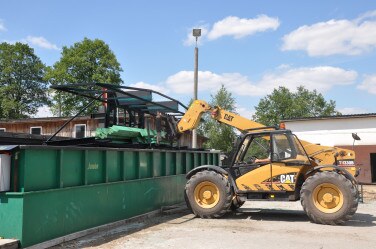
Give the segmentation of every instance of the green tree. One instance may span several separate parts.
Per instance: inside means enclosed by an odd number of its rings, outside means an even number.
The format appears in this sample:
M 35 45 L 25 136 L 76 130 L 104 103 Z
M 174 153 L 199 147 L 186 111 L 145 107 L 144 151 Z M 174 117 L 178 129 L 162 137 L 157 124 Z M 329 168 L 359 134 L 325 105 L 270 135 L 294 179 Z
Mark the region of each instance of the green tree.
M 83 41 L 75 43 L 72 47 L 63 47 L 62 51 L 62 55 L 59 61 L 54 64 L 52 68 L 48 68 L 46 78 L 51 84 L 56 85 L 74 83 L 107 83 L 119 85 L 122 81 L 120 77 L 121 67 L 115 55 L 104 41 L 98 39 L 92 40 L 85 38 Z M 88 98 L 80 97 L 75 95 L 58 92 L 52 95 L 51 110 L 55 115 L 59 114 L 61 107 L 61 116 L 69 116 L 76 113 L 90 101 Z M 101 103 L 97 103 L 86 110 L 84 114 L 92 114 Z
M 291 92 L 287 87 L 279 87 L 278 89 L 274 89 L 272 93 L 261 99 L 257 107 L 255 107 L 256 111 L 253 117 L 254 120 L 265 125 L 277 125 L 281 120 L 295 118 L 300 118 L 324 116 L 339 115 L 342 114 L 335 110 L 336 106 L 335 101 L 332 100 L 326 101 L 321 93 L 318 93 L 316 90 L 310 91 L 302 86 L 299 86 L 296 92 Z
M 9 44 L 5 42 L 0 44 L 0 118 L 13 119 L 24 118 L 34 114 L 37 112 L 39 107 L 47 103 L 47 96 L 46 94 L 47 84 L 43 79 L 45 71 L 45 66 L 38 57 L 34 54 L 34 50 L 26 44 L 21 43 Z
M 209 138 L 207 142 L 203 145 L 207 148 L 211 148 L 220 150 L 225 152 L 229 152 L 232 150 L 234 139 L 235 141 L 236 135 L 234 129 L 230 126 L 218 122 L 210 117 L 208 113 L 203 118 L 205 121 L 202 126 L 198 129 L 199 134 L 203 135 Z M 211 101 L 208 103 L 212 106 L 218 106 L 226 110 L 234 113 L 236 109 L 235 104 L 235 100 L 231 93 L 222 85 L 220 89 L 214 94 L 216 95 L 211 95 Z

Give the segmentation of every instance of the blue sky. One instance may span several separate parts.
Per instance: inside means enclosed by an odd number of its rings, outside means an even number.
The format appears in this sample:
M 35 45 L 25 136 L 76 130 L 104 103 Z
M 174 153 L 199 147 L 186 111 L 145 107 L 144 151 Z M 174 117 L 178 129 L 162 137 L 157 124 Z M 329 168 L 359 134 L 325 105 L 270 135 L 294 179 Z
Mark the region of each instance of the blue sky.
M 199 46 L 199 98 L 207 100 L 223 84 L 232 92 L 237 101 L 239 113 L 250 117 L 260 99 L 277 87 L 283 85 L 293 90 L 299 85 L 304 85 L 311 90 L 316 89 L 328 99 L 336 100 L 338 111 L 348 114 L 376 112 L 376 2 L 370 1 L 197 1 L 66 1 L 2 1 L 0 8 L 0 41 L 14 42 L 21 41 L 29 44 L 46 65 L 52 65 L 60 58 L 61 48 L 80 41 L 85 37 L 103 39 L 115 53 L 124 71 L 122 77 L 125 85 L 157 89 L 187 103 L 193 94 L 193 77 L 194 47 L 190 41 L 192 28 L 202 28 L 203 32 Z M 45 115 L 45 110 L 38 115 Z

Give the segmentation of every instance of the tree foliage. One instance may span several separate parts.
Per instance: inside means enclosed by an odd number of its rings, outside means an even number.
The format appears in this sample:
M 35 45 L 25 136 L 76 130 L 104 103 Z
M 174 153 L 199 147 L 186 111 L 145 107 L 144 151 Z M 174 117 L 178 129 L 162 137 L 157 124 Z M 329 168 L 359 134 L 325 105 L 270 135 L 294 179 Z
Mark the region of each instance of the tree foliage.
M 46 94 L 47 84 L 43 79 L 45 71 L 45 66 L 38 57 L 34 54 L 34 50 L 26 44 L 21 43 L 9 44 L 4 42 L 0 44 L 0 118 L 13 119 L 24 118 L 37 113 L 39 107 L 47 103 L 47 96 Z
M 199 129 L 199 133 L 209 138 L 207 142 L 203 145 L 207 148 L 213 149 L 217 149 L 226 152 L 231 152 L 236 135 L 233 128 L 225 124 L 222 124 L 213 119 L 207 113 L 203 118 L 205 121 Z M 222 85 L 220 89 L 214 94 L 216 95 L 211 95 L 211 101 L 208 103 L 212 106 L 218 106 L 226 110 L 231 112 L 235 112 L 235 100 L 231 93 Z
M 265 125 L 277 125 L 281 120 L 295 118 L 300 118 L 324 116 L 339 115 L 342 114 L 335 110 L 336 106 L 335 101 L 332 100 L 326 101 L 321 93 L 319 93 L 315 90 L 312 91 L 308 90 L 302 86 L 299 86 L 296 92 L 291 92 L 287 87 L 279 87 L 278 89 L 274 89 L 272 93 L 261 99 L 257 107 L 255 107 L 256 111 L 253 117 L 253 119 Z
M 120 77 L 121 67 L 115 55 L 104 41 L 98 39 L 92 40 L 85 38 L 83 41 L 75 43 L 72 47 L 63 47 L 61 59 L 47 70 L 46 78 L 50 83 L 56 85 L 74 83 L 107 83 L 119 85 L 122 81 Z M 58 114 L 60 107 L 62 116 L 68 116 L 76 113 L 90 101 L 88 98 L 80 97 L 75 95 L 57 92 L 57 93 L 53 94 L 53 100 L 51 104 L 51 109 L 54 114 Z M 93 113 L 100 104 L 101 103 L 95 103 L 97 104 L 89 108 L 83 113 L 88 114 Z

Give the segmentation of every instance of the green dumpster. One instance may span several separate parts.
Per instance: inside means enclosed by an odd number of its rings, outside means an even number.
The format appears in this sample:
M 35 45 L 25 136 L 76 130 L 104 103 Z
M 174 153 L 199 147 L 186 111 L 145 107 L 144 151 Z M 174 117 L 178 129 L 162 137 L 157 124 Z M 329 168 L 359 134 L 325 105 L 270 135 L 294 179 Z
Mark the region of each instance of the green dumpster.
M 202 162 L 218 165 L 219 161 L 219 152 L 214 151 L 196 151 L 145 149 L 93 148 L 83 147 L 24 146 L 17 146 L 7 153 L 11 155 L 10 191 L 0 193 L 0 236 L 7 238 L 16 238 L 20 240 L 23 247 L 30 246 L 79 231 L 124 219 L 159 209 L 163 206 L 181 203 L 184 199 L 185 174 Z

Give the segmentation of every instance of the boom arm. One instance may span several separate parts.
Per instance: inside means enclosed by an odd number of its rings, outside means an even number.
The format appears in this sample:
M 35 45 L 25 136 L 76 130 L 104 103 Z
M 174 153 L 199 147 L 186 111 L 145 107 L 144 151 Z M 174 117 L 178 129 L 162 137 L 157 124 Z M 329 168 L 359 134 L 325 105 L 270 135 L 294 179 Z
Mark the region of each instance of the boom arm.
M 211 112 L 211 117 L 221 123 L 226 124 L 235 128 L 242 132 L 244 132 L 250 129 L 257 128 L 261 128 L 266 126 L 248 119 L 231 112 L 224 110 L 219 107 L 212 107 L 206 102 L 202 100 L 195 100 L 189 108 L 183 117 L 178 124 L 178 131 L 182 133 L 183 132 L 189 130 L 195 129 L 199 125 L 202 115 L 207 112 Z
M 211 117 L 219 122 L 232 126 L 242 132 L 245 132 L 250 129 L 265 127 L 267 131 L 269 128 L 261 124 L 243 117 L 231 112 L 224 110 L 219 107 L 212 107 L 206 102 L 202 100 L 195 100 L 191 105 L 185 114 L 179 122 L 177 126 L 178 132 L 182 133 L 188 130 L 196 129 L 199 124 L 202 115 L 207 112 L 211 112 Z M 324 146 L 310 143 L 304 140 L 300 140 L 309 157 L 313 158 L 318 165 L 326 165 L 333 164 L 337 160 L 347 161 L 349 160 L 354 162 L 355 156 L 354 151 L 335 147 Z M 348 165 L 350 173 L 355 174 L 355 165 Z

